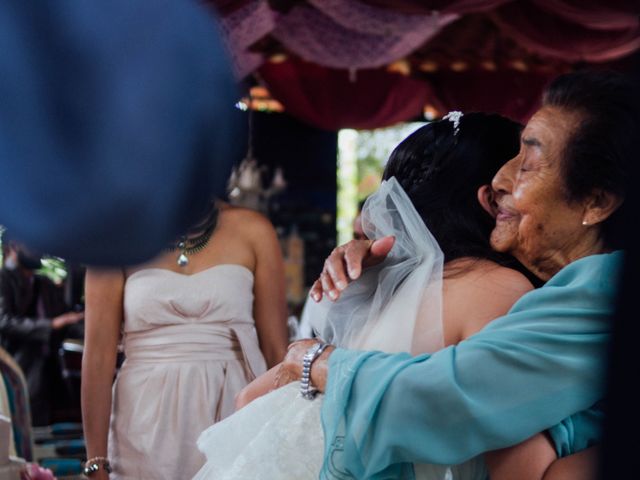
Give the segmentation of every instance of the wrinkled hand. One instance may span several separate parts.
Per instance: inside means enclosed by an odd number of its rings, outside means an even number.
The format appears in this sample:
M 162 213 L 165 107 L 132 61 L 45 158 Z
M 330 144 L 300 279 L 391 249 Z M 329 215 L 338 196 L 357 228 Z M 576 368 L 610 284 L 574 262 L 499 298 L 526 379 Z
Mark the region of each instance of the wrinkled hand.
M 302 373 L 302 361 L 305 354 L 314 344 L 319 343 L 317 339 L 298 340 L 290 345 L 286 356 L 281 365 L 282 367 L 281 379 L 280 383 L 275 386 L 279 387 L 285 385 L 290 382 L 300 380 Z M 328 368 L 327 361 L 332 352 L 336 348 L 333 346 L 328 346 L 320 356 L 313 362 L 311 370 L 311 382 L 315 388 L 323 392 L 326 384 Z
M 315 281 L 310 291 L 310 295 L 316 303 L 322 300 L 323 295 L 328 295 L 331 300 L 337 300 L 350 281 L 356 280 L 361 274 L 363 268 L 375 265 L 383 261 L 392 249 L 395 241 L 395 237 L 389 236 L 374 241 L 370 240 L 354 240 L 335 248 L 325 261 L 323 269 L 319 279 Z
M 235 407 L 237 411 L 242 408 L 257 398 L 266 394 L 273 390 L 277 373 L 281 364 L 278 364 L 263 374 L 257 377 L 240 391 L 235 398 Z
M 278 388 L 301 378 L 302 370 L 302 359 L 308 349 L 318 342 L 316 339 L 305 339 L 303 340 L 299 340 L 290 344 L 288 350 L 275 378 L 274 388 Z
M 299 379 L 300 375 L 296 375 L 292 363 L 286 363 L 286 356 L 284 361 L 276 365 L 263 374 L 257 377 L 240 391 L 235 398 L 235 409 L 239 410 L 257 398 L 285 385 Z M 302 342 L 310 342 L 309 346 L 316 342 L 312 340 L 303 340 Z M 295 344 L 300 342 L 294 342 L 289 348 L 288 356 L 291 349 Z
M 315 339 L 307 339 L 294 342 L 289 346 L 287 353 L 283 361 L 252 381 L 237 394 L 235 400 L 235 405 L 237 411 L 255 399 L 301 378 L 302 370 L 302 360 L 304 355 L 311 346 L 319 341 Z M 315 387 L 323 389 L 326 382 L 326 360 L 328 356 L 335 347 L 330 346 L 325 351 L 313 364 L 312 373 L 315 380 L 319 383 L 314 382 Z
M 57 330 L 62 328 L 68 325 L 74 324 L 84 319 L 84 312 L 67 312 L 52 319 L 52 328 Z

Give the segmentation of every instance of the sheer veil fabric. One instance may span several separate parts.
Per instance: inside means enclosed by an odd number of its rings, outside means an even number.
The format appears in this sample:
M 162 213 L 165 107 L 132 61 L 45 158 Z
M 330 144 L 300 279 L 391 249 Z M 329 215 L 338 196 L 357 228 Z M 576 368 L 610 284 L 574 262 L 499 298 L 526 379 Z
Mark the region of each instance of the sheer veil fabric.
M 338 302 L 308 303 L 311 325 L 321 338 L 336 345 L 355 349 L 418 353 L 435 351 L 443 346 L 442 307 L 442 283 L 443 253 L 396 179 L 392 178 L 384 182 L 365 204 L 362 215 L 364 231 L 370 240 L 393 235 L 396 242 L 385 262 L 368 269 L 344 291 Z M 234 414 L 204 431 L 198 440 L 198 448 L 207 456 L 207 462 L 194 479 L 263 479 L 272 478 L 297 480 L 317 479 L 322 466 L 324 451 L 324 436 L 320 416 L 323 394 L 308 402 L 299 393 L 299 382 L 295 382 L 259 398 Z M 431 472 L 417 477 L 431 480 L 447 478 L 448 469 L 439 467 Z
M 360 278 L 346 289 L 337 303 L 327 301 L 309 305 L 311 326 L 320 338 L 339 347 L 363 350 L 378 350 L 390 353 L 401 352 L 419 353 L 436 351 L 444 346 L 442 318 L 442 294 L 443 254 L 436 240 L 427 228 L 405 192 L 395 178 L 381 182 L 379 190 L 366 201 L 362 213 L 363 230 L 369 239 L 377 239 L 387 236 L 395 236 L 395 241 L 392 251 L 383 263 L 365 270 Z

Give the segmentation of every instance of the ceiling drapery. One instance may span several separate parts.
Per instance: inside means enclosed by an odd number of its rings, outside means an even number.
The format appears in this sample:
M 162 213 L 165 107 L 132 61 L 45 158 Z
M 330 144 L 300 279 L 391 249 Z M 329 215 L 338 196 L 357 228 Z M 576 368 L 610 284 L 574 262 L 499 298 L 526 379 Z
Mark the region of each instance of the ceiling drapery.
M 306 4 L 299 4 L 287 14 L 281 17 L 272 36 L 289 51 L 308 61 L 327 67 L 351 69 L 374 68 L 384 66 L 406 56 L 427 42 L 440 31 L 442 27 L 457 19 L 459 15 L 447 14 L 409 15 L 372 7 L 347 0 L 311 0 Z
M 423 107 L 416 99 L 422 99 L 439 109 L 490 109 L 522 120 L 531 112 L 540 90 L 551 77 L 580 63 L 599 63 L 615 61 L 640 49 L 640 25 L 636 0 L 565 0 L 207 0 L 218 12 L 238 76 L 242 78 L 257 73 L 291 114 L 321 128 L 334 129 L 342 127 L 384 126 L 419 114 Z
M 364 69 L 357 72 L 356 78 L 350 78 L 347 70 L 322 67 L 315 64 L 293 58 L 288 61 L 276 63 L 268 62 L 260 70 L 262 77 L 269 87 L 270 93 L 282 103 L 290 114 L 314 126 L 328 130 L 335 130 L 343 128 L 371 129 L 400 122 L 416 116 L 433 95 L 429 84 L 409 76 L 395 73 L 389 73 L 381 69 Z

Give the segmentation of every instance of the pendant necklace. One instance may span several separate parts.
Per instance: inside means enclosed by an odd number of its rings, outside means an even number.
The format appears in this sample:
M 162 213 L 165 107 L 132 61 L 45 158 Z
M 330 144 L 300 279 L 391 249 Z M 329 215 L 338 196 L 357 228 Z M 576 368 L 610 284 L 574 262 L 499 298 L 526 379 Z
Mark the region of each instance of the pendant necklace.
M 179 254 L 177 260 L 177 266 L 184 267 L 188 265 L 189 261 L 188 255 L 192 255 L 201 251 L 206 247 L 215 228 L 215 222 L 206 228 L 199 236 L 189 238 L 185 235 L 181 237 L 177 244 L 168 248 L 169 251 L 179 250 Z

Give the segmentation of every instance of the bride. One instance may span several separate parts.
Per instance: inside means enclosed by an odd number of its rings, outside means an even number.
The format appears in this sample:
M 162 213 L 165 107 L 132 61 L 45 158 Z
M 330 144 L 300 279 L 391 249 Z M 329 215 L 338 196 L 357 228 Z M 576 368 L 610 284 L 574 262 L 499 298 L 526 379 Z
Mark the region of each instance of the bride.
M 310 318 L 315 331 L 327 342 L 352 349 L 419 353 L 430 352 L 460 341 L 476 332 L 493 319 L 507 312 L 513 303 L 533 287 L 512 259 L 492 251 L 488 243 L 493 221 L 477 200 L 489 191 L 481 186 L 488 184 L 499 168 L 518 152 L 520 126 L 502 116 L 477 113 L 464 115 L 454 112 L 442 120 L 425 125 L 405 139 L 390 156 L 380 189 L 366 201 L 362 215 L 363 229 L 370 240 L 390 235 L 395 237 L 393 249 L 385 262 L 369 269 L 344 291 L 337 302 L 310 303 Z M 324 448 L 320 417 L 322 394 L 310 401 L 299 394 L 300 382 L 293 382 L 255 400 L 229 417 L 204 431 L 197 442 L 208 461 L 193 479 L 317 479 L 322 465 Z M 486 478 L 487 472 L 481 457 L 457 466 L 414 465 L 416 478 L 430 480 L 452 478 L 469 480 Z M 251 396 L 251 384 L 245 394 Z

